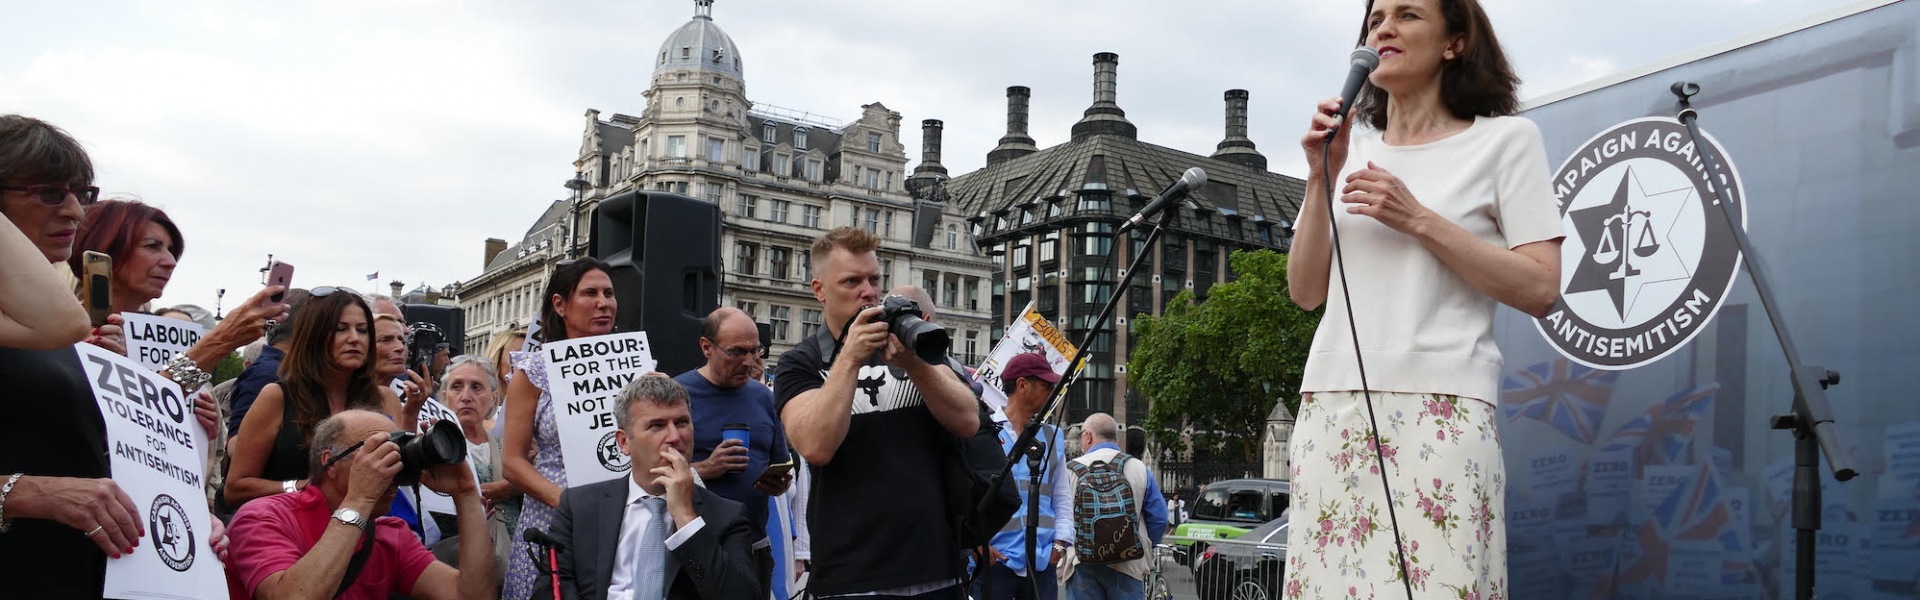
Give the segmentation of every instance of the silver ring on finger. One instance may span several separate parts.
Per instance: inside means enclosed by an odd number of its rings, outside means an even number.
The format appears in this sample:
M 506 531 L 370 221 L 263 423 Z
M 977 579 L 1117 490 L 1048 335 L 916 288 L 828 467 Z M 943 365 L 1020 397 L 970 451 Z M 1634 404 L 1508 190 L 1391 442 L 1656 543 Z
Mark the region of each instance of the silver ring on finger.
M 105 525 L 99 525 L 94 528 L 86 533 L 85 536 L 90 537 L 96 534 L 102 533 Z

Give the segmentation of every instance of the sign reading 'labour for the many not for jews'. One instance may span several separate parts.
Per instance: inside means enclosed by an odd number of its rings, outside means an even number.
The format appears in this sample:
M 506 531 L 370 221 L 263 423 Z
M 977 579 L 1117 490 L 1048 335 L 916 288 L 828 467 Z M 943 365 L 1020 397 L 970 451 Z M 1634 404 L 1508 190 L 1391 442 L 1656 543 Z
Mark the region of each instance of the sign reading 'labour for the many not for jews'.
M 1030 302 L 1007 329 L 1001 340 L 997 342 L 986 360 L 977 370 L 976 379 L 983 383 L 983 398 L 997 412 L 1004 411 L 1008 399 L 1001 388 L 1000 370 L 1019 353 L 1039 353 L 1046 356 L 1051 367 L 1064 376 L 1079 372 L 1067 373 L 1067 364 L 1077 352 L 1075 345 L 1047 319 L 1036 311 L 1034 303 Z
M 569 487 L 609 480 L 625 475 L 632 465 L 615 440 L 616 423 L 614 402 L 619 392 L 638 375 L 655 370 L 657 362 L 652 355 L 646 332 L 632 332 L 550 342 L 541 347 L 546 366 L 548 387 L 552 397 Z
M 207 544 L 211 529 L 204 489 L 204 433 L 193 415 L 191 399 L 175 384 L 126 357 L 84 343 L 76 346 L 106 425 L 106 438 L 115 482 L 133 500 L 148 534 L 141 547 L 131 554 L 108 561 L 104 592 L 107 597 L 142 599 L 214 599 L 226 597 L 222 567 Z
M 184 352 L 198 342 L 206 331 L 196 323 L 177 319 L 128 312 L 123 314 L 127 356 L 150 370 L 160 370 L 177 354 Z

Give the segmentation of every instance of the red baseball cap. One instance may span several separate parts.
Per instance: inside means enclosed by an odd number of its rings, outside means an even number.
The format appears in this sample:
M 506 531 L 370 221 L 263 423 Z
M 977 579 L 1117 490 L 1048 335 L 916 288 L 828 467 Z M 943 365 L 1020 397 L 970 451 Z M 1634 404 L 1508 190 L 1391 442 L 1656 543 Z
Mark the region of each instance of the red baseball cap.
M 1022 353 L 1011 359 L 1001 373 L 1002 382 L 1013 381 L 1026 377 L 1033 377 L 1043 380 L 1050 384 L 1057 384 L 1062 377 L 1054 372 L 1048 360 L 1044 355 L 1037 353 Z

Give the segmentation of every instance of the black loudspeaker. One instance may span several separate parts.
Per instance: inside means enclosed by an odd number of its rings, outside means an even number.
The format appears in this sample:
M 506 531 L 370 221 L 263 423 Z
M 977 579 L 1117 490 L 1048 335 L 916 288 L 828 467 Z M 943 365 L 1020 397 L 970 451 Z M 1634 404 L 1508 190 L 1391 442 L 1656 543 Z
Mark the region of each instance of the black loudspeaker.
M 616 321 L 616 332 L 645 331 L 659 370 L 672 376 L 705 364 L 698 345 L 703 317 L 718 307 L 721 293 L 721 212 L 716 204 L 670 193 L 629 191 L 601 201 L 596 209 L 590 233 L 591 256 L 608 263 L 619 306 Z
M 465 353 L 465 329 L 464 312 L 461 308 L 430 304 L 407 304 L 401 307 L 404 319 L 410 324 L 423 322 L 432 324 L 444 334 L 450 349 L 449 356 L 458 356 Z

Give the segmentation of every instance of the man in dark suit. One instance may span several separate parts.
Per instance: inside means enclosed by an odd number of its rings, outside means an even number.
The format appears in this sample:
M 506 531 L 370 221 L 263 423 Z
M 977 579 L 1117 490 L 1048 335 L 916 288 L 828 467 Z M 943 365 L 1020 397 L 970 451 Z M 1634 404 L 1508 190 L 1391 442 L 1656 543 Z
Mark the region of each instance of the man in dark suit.
M 761 595 L 750 549 L 754 534 L 741 505 L 697 486 L 687 459 L 694 439 L 686 389 L 666 376 L 650 375 L 634 379 L 616 398 L 617 441 L 623 453 L 631 457 L 632 476 L 565 490 L 550 534 L 565 546 L 559 557 L 560 588 L 565 600 L 753 600 Z M 535 598 L 552 598 L 551 584 L 536 585 Z

